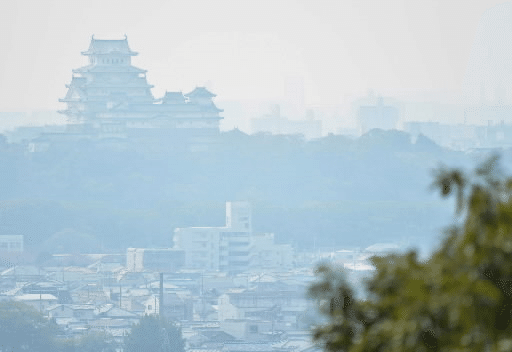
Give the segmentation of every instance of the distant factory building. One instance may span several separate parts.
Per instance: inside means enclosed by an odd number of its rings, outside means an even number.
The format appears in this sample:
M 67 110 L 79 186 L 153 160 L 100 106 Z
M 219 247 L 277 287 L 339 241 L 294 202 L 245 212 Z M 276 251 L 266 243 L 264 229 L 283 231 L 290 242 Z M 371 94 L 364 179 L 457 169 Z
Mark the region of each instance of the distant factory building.
M 250 121 L 251 134 L 260 133 L 269 133 L 275 135 L 302 135 L 307 139 L 321 138 L 322 134 L 322 121 L 315 118 L 314 112 L 312 110 L 308 110 L 306 114 L 306 119 L 302 120 L 291 120 L 281 115 L 280 109 L 280 105 L 275 105 L 272 110 L 272 114 L 257 118 L 252 118 Z
M 383 99 L 379 98 L 376 105 L 365 105 L 358 107 L 357 116 L 361 134 L 365 134 L 370 130 L 375 128 L 385 130 L 396 129 L 400 118 L 400 111 L 397 107 L 389 105 L 384 105 Z

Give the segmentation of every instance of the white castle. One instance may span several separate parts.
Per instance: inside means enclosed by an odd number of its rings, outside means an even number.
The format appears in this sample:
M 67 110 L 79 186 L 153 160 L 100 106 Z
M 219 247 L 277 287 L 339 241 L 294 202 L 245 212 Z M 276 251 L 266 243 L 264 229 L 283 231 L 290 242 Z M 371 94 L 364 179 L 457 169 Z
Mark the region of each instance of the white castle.
M 58 100 L 67 104 L 67 109 L 60 111 L 76 122 L 86 122 L 94 125 L 107 124 L 112 124 L 130 128 L 161 127 L 188 128 L 209 128 L 218 130 L 219 123 L 222 118 L 219 114 L 223 110 L 217 108 L 211 99 L 216 96 L 203 87 L 198 87 L 188 94 L 183 94 L 179 92 L 167 92 L 161 99 L 155 99 L 151 92 L 152 85 L 148 84 L 146 77 L 146 71 L 132 65 L 131 59 L 139 53 L 130 50 L 126 36 L 123 40 L 98 40 L 93 37 L 87 51 L 81 53 L 89 58 L 89 65 L 73 70 L 73 76 L 65 98 Z
M 185 144 L 190 149 L 205 149 L 219 133 L 219 125 L 223 117 L 219 115 L 223 110 L 216 107 L 212 99 L 216 96 L 204 87 L 197 87 L 189 93 L 175 92 L 166 92 L 164 96 L 157 99 L 151 93 L 152 86 L 147 82 L 146 71 L 132 65 L 132 58 L 138 54 L 130 49 L 127 38 L 119 40 L 99 40 L 92 36 L 89 48 L 81 54 L 88 57 L 88 65 L 73 70 L 73 74 L 66 96 L 58 100 L 68 106 L 59 112 L 67 117 L 68 121 L 65 130 L 57 133 L 46 129 L 38 138 L 33 140 L 32 151 L 44 150 L 51 144 L 87 139 L 116 144 L 132 144 L 135 140 L 147 145 L 153 143 L 154 151 L 163 143 Z

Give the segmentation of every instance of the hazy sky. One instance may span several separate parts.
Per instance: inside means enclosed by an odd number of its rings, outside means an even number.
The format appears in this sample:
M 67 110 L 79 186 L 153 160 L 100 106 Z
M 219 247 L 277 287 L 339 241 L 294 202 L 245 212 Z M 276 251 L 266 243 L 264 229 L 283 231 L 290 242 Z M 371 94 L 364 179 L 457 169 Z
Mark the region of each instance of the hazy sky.
M 492 0 L 342 0 L 288 1 L 202 0 L 176 1 L 154 0 L 1 0 L 0 5 L 0 111 L 62 108 L 57 99 L 64 96 L 71 77 L 71 69 L 87 64 L 80 52 L 87 49 L 92 33 L 98 38 L 121 38 L 127 33 L 131 49 L 140 52 L 133 62 L 136 66 L 147 69 L 149 82 L 155 86 L 153 92 L 157 97 L 167 90 L 190 90 L 196 85 L 208 84 L 221 100 L 256 99 L 278 99 L 282 97 L 285 77 L 304 77 L 306 104 L 340 104 L 346 96 L 364 92 L 370 88 L 384 94 L 408 91 L 443 90 L 458 90 L 461 86 L 478 23 L 485 10 L 503 1 Z

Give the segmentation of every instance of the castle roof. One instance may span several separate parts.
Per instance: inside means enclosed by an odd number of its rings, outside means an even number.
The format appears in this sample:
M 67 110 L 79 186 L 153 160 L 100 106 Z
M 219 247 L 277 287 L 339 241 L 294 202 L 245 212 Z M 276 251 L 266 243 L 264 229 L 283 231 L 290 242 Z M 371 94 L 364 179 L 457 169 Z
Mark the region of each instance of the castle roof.
M 71 85 L 75 86 L 80 87 L 84 86 L 87 82 L 87 80 L 85 77 L 81 77 L 73 76 L 70 85 Z
M 87 65 L 71 71 L 74 73 L 146 73 L 148 70 L 141 69 L 130 65 Z
M 134 111 L 141 111 L 164 112 L 172 111 L 175 112 L 222 112 L 223 110 L 218 108 L 213 104 L 205 105 L 201 105 L 190 103 L 183 103 L 181 104 L 132 104 L 131 107 Z
M 82 55 L 88 56 L 91 55 L 99 55 L 112 54 L 114 53 L 127 56 L 134 56 L 139 53 L 130 50 L 127 40 L 127 37 L 121 40 L 99 40 L 94 38 L 93 36 L 90 43 L 89 47 L 87 51 L 82 52 Z
M 162 99 L 162 103 L 165 104 L 170 104 L 168 103 L 175 104 L 181 104 L 185 103 L 185 98 L 182 92 L 166 92 L 163 98 Z
M 205 97 L 212 98 L 216 96 L 216 95 L 207 90 L 205 87 L 196 87 L 193 91 L 187 94 L 185 94 L 185 96 L 190 98 L 201 97 Z

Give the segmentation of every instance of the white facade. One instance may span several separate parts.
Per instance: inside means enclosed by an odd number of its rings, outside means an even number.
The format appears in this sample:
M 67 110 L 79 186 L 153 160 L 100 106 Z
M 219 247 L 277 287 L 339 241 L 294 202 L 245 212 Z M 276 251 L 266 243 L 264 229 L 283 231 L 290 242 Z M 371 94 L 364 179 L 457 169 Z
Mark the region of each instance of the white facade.
M 251 267 L 257 270 L 262 269 L 285 270 L 291 269 L 294 265 L 294 252 L 292 246 L 288 244 L 275 244 L 274 239 L 274 233 L 258 233 L 252 235 L 251 258 Z
M 48 294 L 22 294 L 14 297 L 14 301 L 20 302 L 29 305 L 42 312 L 48 308 L 48 307 L 57 303 L 57 299 L 54 295 Z
M 227 202 L 226 207 L 226 226 L 222 227 L 204 227 L 176 228 L 174 235 L 174 242 L 175 248 L 184 250 L 185 254 L 185 267 L 189 269 L 198 269 L 212 271 L 240 272 L 248 269 L 249 263 L 249 254 L 251 242 L 251 215 L 250 204 L 247 202 Z
M 250 203 L 246 202 L 226 202 L 226 227 L 201 227 L 177 228 L 174 233 L 174 245 L 176 249 L 182 249 L 185 253 L 185 268 L 210 271 L 237 272 L 242 272 L 252 269 L 287 269 L 293 267 L 293 248 L 289 245 L 275 245 L 273 234 L 253 234 L 252 229 L 252 215 Z
M 185 267 L 189 269 L 198 269 L 210 271 L 217 271 L 238 272 L 247 270 L 249 265 L 250 236 L 250 232 L 246 231 L 238 231 L 235 229 L 227 227 L 209 227 L 204 228 L 179 228 L 175 230 L 174 242 L 176 247 L 185 251 Z
M 23 235 L 0 235 L 0 252 L 23 252 L 24 248 L 23 242 Z
M 226 202 L 226 227 L 237 230 L 252 231 L 252 213 L 250 205 L 248 202 Z

